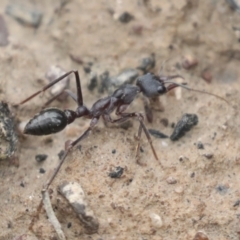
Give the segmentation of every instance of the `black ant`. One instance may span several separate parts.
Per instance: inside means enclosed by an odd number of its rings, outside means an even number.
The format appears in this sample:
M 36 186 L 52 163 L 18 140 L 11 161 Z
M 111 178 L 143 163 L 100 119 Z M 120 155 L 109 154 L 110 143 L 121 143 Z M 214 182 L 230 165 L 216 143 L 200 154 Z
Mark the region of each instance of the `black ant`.
M 32 118 L 25 127 L 24 132 L 25 134 L 36 135 L 46 135 L 59 132 L 64 129 L 67 125 L 72 123 L 77 118 L 84 117 L 90 119 L 90 125 L 80 137 L 70 143 L 66 144 L 65 151 L 58 166 L 42 191 L 43 192 L 47 191 L 50 185 L 56 176 L 68 154 L 75 145 L 88 136 L 90 132 L 97 124 L 101 116 L 105 122 L 116 123 L 121 123 L 131 118 L 136 118 L 139 122 L 139 127 L 137 136 L 138 142 L 136 154 L 137 163 L 138 162 L 140 146 L 140 141 L 142 130 L 145 134 L 151 147 L 155 159 L 158 160 L 158 157 L 152 143 L 150 135 L 144 123 L 144 118 L 141 113 L 133 112 L 129 113 L 125 112 L 127 108 L 133 101 L 139 93 L 143 93 L 144 96 L 150 99 L 158 97 L 179 86 L 191 90 L 212 95 L 221 99 L 227 102 L 224 98 L 218 96 L 207 92 L 188 88 L 185 83 L 181 84 L 176 83 L 170 80 L 177 78 L 183 78 L 179 75 L 167 76 L 158 76 L 148 73 L 138 78 L 136 85 L 127 84 L 120 87 L 111 95 L 96 101 L 90 109 L 89 109 L 84 105 L 80 80 L 78 72 L 73 70 L 63 75 L 50 83 L 18 104 L 19 105 L 27 102 L 36 96 L 45 91 L 74 72 L 77 90 L 77 96 L 69 90 L 64 90 L 78 105 L 75 111 L 69 109 L 63 110 L 56 108 L 48 108 L 43 110 Z M 119 117 L 116 119 L 112 119 L 110 114 L 114 112 Z M 38 212 L 40 211 L 42 204 L 42 200 L 38 208 Z M 56 99 L 55 95 L 48 103 Z M 33 223 L 32 221 L 30 228 L 32 227 Z M 167 87 L 166 84 L 170 84 Z
M 158 157 L 152 143 L 150 135 L 144 123 L 144 118 L 142 114 L 134 112 L 130 113 L 125 112 L 127 108 L 133 101 L 140 92 L 142 92 L 144 96 L 150 99 L 158 97 L 179 86 L 191 90 L 212 95 L 221 99 L 227 102 L 225 99 L 217 95 L 203 91 L 190 88 L 186 86 L 186 83 L 180 84 L 170 81 L 175 78 L 184 78 L 179 75 L 167 76 L 158 76 L 148 73 L 138 78 L 136 85 L 127 84 L 120 87 L 111 95 L 96 101 L 93 105 L 91 109 L 89 109 L 84 105 L 83 100 L 80 78 L 77 71 L 72 70 L 61 76 L 47 85 L 18 104 L 16 106 L 27 102 L 36 96 L 45 91 L 74 72 L 76 82 L 77 92 L 77 96 L 69 90 L 62 90 L 66 93 L 78 104 L 76 111 L 70 110 L 69 109 L 63 110 L 56 108 L 48 108 L 43 110 L 32 118 L 25 127 L 24 132 L 25 134 L 38 135 L 38 136 L 51 134 L 59 132 L 65 128 L 69 124 L 70 124 L 77 118 L 83 117 L 91 119 L 89 128 L 77 139 L 68 143 L 65 153 L 51 178 L 46 185 L 45 190 L 47 190 L 52 182 L 68 154 L 73 147 L 82 140 L 87 137 L 90 132 L 97 124 L 101 116 L 105 122 L 116 123 L 121 123 L 126 121 L 131 118 L 136 118 L 139 122 L 139 126 L 137 138 L 138 140 L 136 155 L 137 163 L 139 158 L 140 142 L 141 135 L 143 130 L 151 147 L 155 159 L 158 160 Z M 120 118 L 112 119 L 110 115 L 115 109 L 115 114 Z M 48 103 L 52 102 L 58 96 L 54 96 Z M 150 119 L 149 112 L 149 110 L 146 115 Z M 164 84 L 170 84 L 167 86 Z

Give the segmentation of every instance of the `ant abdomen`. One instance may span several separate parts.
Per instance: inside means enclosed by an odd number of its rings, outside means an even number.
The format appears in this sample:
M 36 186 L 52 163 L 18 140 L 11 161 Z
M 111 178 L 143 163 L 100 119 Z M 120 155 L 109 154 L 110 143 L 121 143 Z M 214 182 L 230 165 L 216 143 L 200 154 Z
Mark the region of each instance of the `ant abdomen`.
M 33 117 L 27 124 L 25 127 L 24 132 L 25 134 L 34 135 L 46 135 L 59 132 L 60 131 L 64 129 L 68 123 L 68 118 L 64 111 L 61 110 L 57 108 L 47 108 L 49 109 L 45 109 L 38 114 Z

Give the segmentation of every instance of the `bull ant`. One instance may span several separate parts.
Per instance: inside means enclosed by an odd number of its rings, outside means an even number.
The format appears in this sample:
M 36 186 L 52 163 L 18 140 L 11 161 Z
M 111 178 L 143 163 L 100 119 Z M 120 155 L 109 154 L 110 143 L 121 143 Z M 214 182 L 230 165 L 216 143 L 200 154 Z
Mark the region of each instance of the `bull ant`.
M 149 133 L 144 123 L 144 118 L 141 113 L 133 112 L 125 112 L 127 108 L 134 100 L 139 93 L 141 93 L 146 97 L 150 99 L 158 97 L 179 86 L 191 90 L 212 95 L 221 99 L 227 102 L 224 98 L 204 91 L 197 90 L 187 87 L 185 83 L 181 84 L 176 83 L 170 80 L 177 78 L 183 78 L 179 75 L 167 76 L 158 76 L 148 73 L 138 78 L 136 85 L 127 84 L 120 87 L 111 95 L 96 101 L 90 109 L 84 105 L 80 79 L 78 72 L 73 70 L 63 75 L 50 83 L 18 104 L 19 105 L 27 102 L 36 96 L 45 91 L 71 74 L 74 73 L 76 82 L 77 96 L 69 90 L 64 90 L 77 104 L 77 109 L 74 111 L 69 109 L 63 110 L 51 107 L 43 110 L 32 118 L 27 124 L 24 130 L 24 134 L 36 135 L 38 136 L 51 134 L 59 132 L 64 129 L 67 125 L 72 123 L 75 119 L 83 117 L 90 119 L 90 125 L 80 137 L 66 145 L 65 152 L 53 174 L 44 187 L 42 192 L 46 192 L 60 169 L 67 156 L 74 146 L 88 136 L 90 132 L 97 124 L 101 116 L 105 122 L 116 123 L 121 123 L 132 118 L 139 120 L 139 125 L 137 137 L 138 142 L 137 146 L 136 155 L 137 163 L 139 158 L 140 142 L 142 130 L 146 136 L 155 159 L 159 160 L 155 150 Z M 112 120 L 110 114 L 114 112 L 118 118 Z M 42 200 L 37 211 L 37 216 L 40 211 L 42 206 Z M 34 223 L 34 219 L 29 228 L 31 230 Z M 57 98 L 55 95 L 49 102 Z

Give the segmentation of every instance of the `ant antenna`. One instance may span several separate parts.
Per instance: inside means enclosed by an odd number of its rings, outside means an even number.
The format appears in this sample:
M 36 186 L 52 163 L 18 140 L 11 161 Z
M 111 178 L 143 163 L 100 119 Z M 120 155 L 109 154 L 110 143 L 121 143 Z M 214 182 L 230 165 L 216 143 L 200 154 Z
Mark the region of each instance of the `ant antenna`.
M 224 98 L 218 95 L 211 93 L 208 92 L 204 90 L 199 90 L 191 88 L 186 86 L 188 84 L 186 83 L 178 83 L 166 80 L 166 81 L 163 82 L 166 83 L 170 83 L 183 88 L 188 90 L 201 93 L 210 95 L 215 97 L 226 102 L 229 106 L 231 104 Z

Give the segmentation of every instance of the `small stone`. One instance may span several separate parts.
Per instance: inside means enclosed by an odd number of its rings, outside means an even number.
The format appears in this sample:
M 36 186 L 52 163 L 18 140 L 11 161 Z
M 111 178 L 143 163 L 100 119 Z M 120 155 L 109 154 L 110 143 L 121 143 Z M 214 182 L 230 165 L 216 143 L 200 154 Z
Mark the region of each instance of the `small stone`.
M 182 194 L 184 191 L 182 186 L 179 186 L 175 188 L 175 192 L 179 194 Z
M 116 153 L 116 149 L 113 149 L 112 152 L 112 154 L 115 154 Z
M 97 79 L 97 74 L 91 71 L 90 76 L 88 81 L 88 85 L 87 86 L 90 91 L 92 91 L 96 88 L 98 84 L 97 80 L 98 78 Z
M 239 206 L 240 204 L 240 200 L 238 200 L 234 203 L 233 207 Z
M 40 168 L 39 171 L 42 175 L 43 174 L 46 172 L 43 168 Z
M 85 196 L 85 194 L 80 184 L 79 184 L 75 182 L 64 182 L 59 188 L 60 193 L 64 196 L 72 207 L 75 212 L 89 234 L 92 234 L 98 232 L 99 224 L 98 220 L 89 206 Z
M 150 213 L 149 216 L 151 220 L 152 226 L 156 228 L 161 228 L 163 226 L 163 222 L 162 219 L 158 214 L 154 213 Z
M 135 18 L 134 17 L 134 16 L 127 12 L 123 12 L 118 18 L 119 21 L 123 23 L 128 23 Z
M 67 228 L 71 228 L 72 224 L 70 221 L 67 225 Z
M 155 55 L 153 54 L 150 56 L 142 59 L 140 65 L 136 68 L 142 70 L 144 74 L 145 74 L 151 70 L 155 67 Z
M 118 88 L 123 85 L 128 84 L 133 84 L 133 83 L 139 75 L 137 70 L 135 69 L 133 69 L 129 68 L 131 69 L 126 69 L 124 70 L 116 76 L 110 78 L 110 84 L 114 86 L 114 88 Z
M 228 186 L 219 184 L 216 188 L 217 192 L 221 195 L 225 195 L 228 191 L 229 187 Z
M 8 4 L 5 10 L 6 13 L 15 19 L 20 23 L 24 25 L 29 26 L 36 28 L 39 27 L 40 24 L 43 16 L 43 13 L 39 10 L 32 8 L 31 9 L 26 7 L 26 6 L 19 4 Z
M 61 150 L 58 154 L 59 160 L 60 158 L 60 161 L 63 156 L 65 152 L 64 150 Z
M 198 116 L 195 114 L 184 114 L 180 120 L 175 127 L 173 132 L 170 138 L 173 141 L 178 140 L 180 138 L 184 135 L 186 131 L 188 131 L 194 126 L 198 123 Z
M 207 83 L 211 83 L 212 81 L 213 76 L 212 76 L 211 72 L 207 69 L 205 70 L 201 73 L 202 80 L 203 78 Z
M 162 118 L 160 121 L 161 125 L 162 123 L 164 127 L 167 127 L 169 123 L 168 119 L 166 118 Z
M 186 69 L 190 69 L 194 67 L 198 64 L 198 60 L 194 57 L 190 55 L 186 55 L 188 56 L 184 56 L 182 62 L 182 67 Z
M 173 176 L 172 178 L 171 176 L 166 179 L 166 180 L 168 184 L 176 184 L 177 182 L 177 181 Z
M 119 166 L 115 168 L 117 169 L 116 170 L 109 173 L 109 177 L 114 178 L 120 178 L 122 175 L 124 170 L 125 169 Z
M 44 154 L 39 154 L 35 156 L 35 160 L 40 163 L 41 162 L 45 161 L 47 159 L 48 155 Z
M 200 149 L 204 149 L 204 144 L 203 146 L 202 142 L 199 141 L 197 144 L 197 148 Z
M 102 73 L 102 75 L 101 73 L 99 77 L 100 79 L 100 84 L 98 90 L 99 93 L 103 93 L 104 91 L 108 91 L 110 86 L 110 82 L 109 73 L 110 72 L 106 71 Z
M 45 76 L 49 82 L 52 82 L 58 78 L 62 76 L 67 73 L 58 65 L 54 65 L 50 67 L 46 73 Z M 67 76 L 59 82 L 53 86 L 51 88 L 50 93 L 54 96 L 58 95 L 59 94 L 63 91 L 69 87 L 70 76 Z M 65 100 L 68 96 L 68 94 L 64 92 L 57 98 L 57 99 L 61 101 Z
M 157 130 L 153 129 L 148 129 L 149 133 L 153 136 L 157 138 L 168 138 L 168 136 L 164 134 Z
M 197 232 L 193 239 L 194 240 L 209 240 L 209 239 L 205 233 L 198 231 L 200 232 Z
M 206 153 L 202 155 L 204 156 L 204 157 L 208 159 L 210 159 L 215 155 L 212 153 Z
M 21 187 L 25 187 L 25 185 L 22 181 L 20 184 Z

